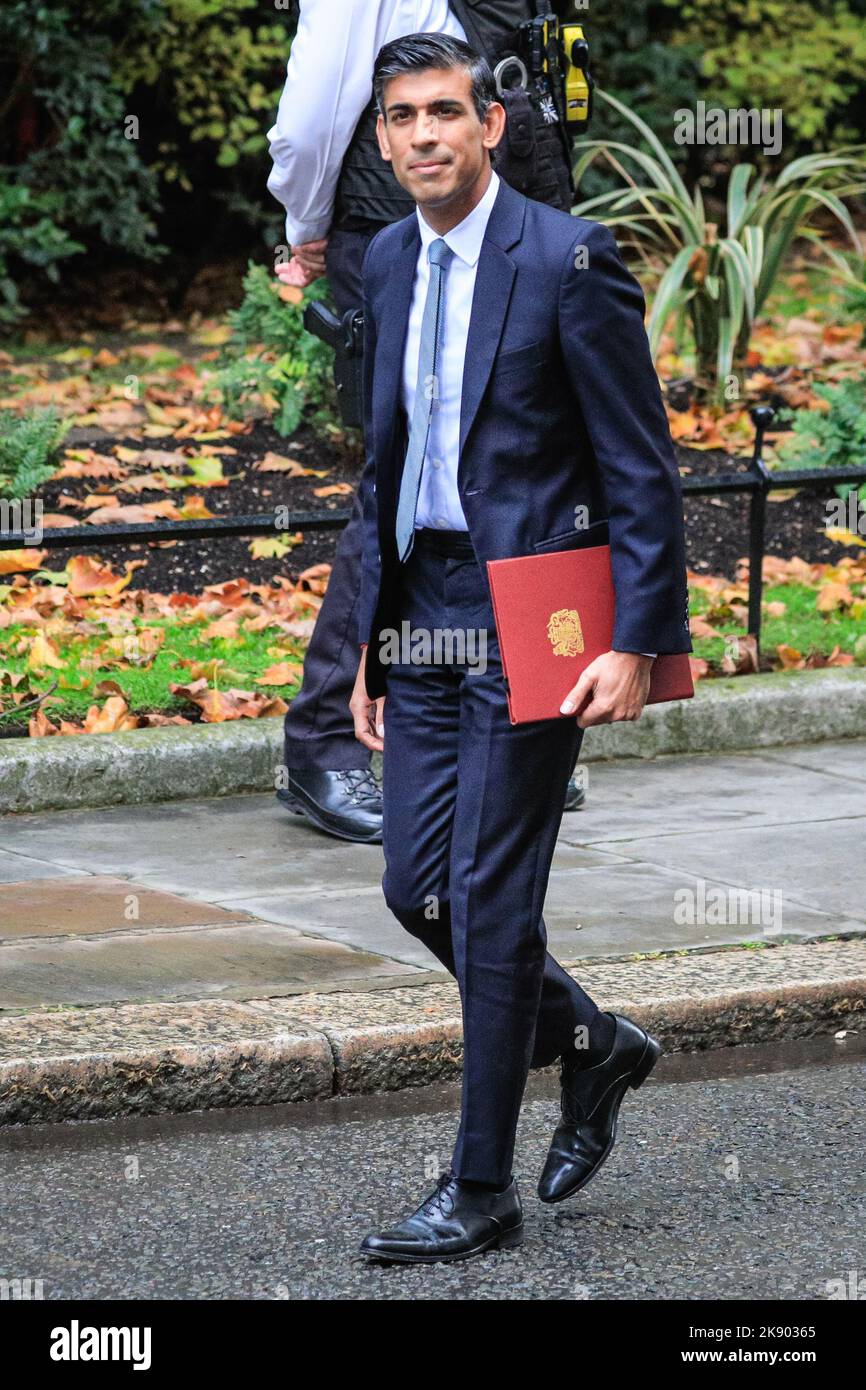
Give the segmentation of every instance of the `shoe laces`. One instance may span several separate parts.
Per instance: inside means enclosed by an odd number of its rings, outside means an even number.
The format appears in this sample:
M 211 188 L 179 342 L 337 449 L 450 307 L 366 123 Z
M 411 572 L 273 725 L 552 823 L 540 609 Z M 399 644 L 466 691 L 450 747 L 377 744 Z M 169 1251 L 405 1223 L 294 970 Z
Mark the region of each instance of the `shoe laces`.
M 346 786 L 349 799 L 356 805 L 373 802 L 379 802 L 381 797 L 381 790 L 380 785 L 369 769 L 350 769 L 336 772 L 337 778 Z
M 437 1180 L 436 1189 L 422 1204 L 420 1210 L 429 1214 L 438 1206 L 444 1215 L 443 1198 L 446 1190 L 454 1180 L 454 1173 L 451 1169 L 443 1171 Z M 453 1200 L 450 1207 L 453 1211 Z

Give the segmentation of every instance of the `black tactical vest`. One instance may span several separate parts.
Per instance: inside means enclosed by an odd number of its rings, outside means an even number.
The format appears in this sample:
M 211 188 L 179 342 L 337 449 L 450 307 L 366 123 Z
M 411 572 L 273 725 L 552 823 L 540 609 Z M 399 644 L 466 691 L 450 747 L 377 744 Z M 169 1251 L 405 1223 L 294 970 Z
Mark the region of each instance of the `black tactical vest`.
M 504 99 L 508 116 L 507 132 L 493 156 L 493 167 L 523 194 L 570 212 L 575 197 L 571 171 L 570 142 L 547 84 L 541 83 L 527 92 L 508 93 Z M 343 230 L 373 230 L 409 216 L 415 209 L 414 201 L 395 179 L 390 164 L 382 159 L 376 135 L 377 108 L 374 96 L 361 116 L 345 156 L 336 193 L 334 227 Z M 517 26 L 546 8 L 534 0 L 449 0 L 450 8 L 464 28 L 469 44 L 486 56 L 493 69 L 503 56 L 513 53 Z M 555 2 L 550 8 L 560 10 L 564 6 Z

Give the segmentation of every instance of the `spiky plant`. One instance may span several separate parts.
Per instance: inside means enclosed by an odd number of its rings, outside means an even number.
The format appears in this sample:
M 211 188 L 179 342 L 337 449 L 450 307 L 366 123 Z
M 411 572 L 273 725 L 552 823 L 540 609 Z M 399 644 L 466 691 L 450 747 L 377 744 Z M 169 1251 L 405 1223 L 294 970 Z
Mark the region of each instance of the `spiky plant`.
M 573 211 L 631 232 L 636 246 L 648 263 L 653 252 L 668 262 L 655 292 L 647 330 L 654 353 L 671 314 L 688 317 L 697 359 L 697 395 L 723 397 L 728 377 L 743 370 L 753 323 L 765 304 L 795 238 L 808 237 L 831 262 L 837 254 L 811 222 L 820 209 L 828 211 L 851 239 L 861 267 L 862 253 L 851 215 L 843 200 L 866 190 L 866 146 L 853 146 L 796 159 L 771 180 L 746 162 L 735 165 L 728 179 L 724 229 L 707 218 L 700 185 L 690 193 L 666 150 L 653 131 L 618 99 L 599 89 L 595 92 L 634 126 L 647 147 L 603 140 L 584 140 L 577 143 L 576 182 L 597 158 L 604 157 L 627 185 L 582 202 Z

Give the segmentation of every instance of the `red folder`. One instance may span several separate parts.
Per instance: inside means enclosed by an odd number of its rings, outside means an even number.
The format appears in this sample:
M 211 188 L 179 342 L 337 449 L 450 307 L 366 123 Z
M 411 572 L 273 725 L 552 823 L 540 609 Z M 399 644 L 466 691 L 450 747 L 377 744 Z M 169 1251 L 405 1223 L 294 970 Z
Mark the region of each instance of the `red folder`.
M 615 598 L 609 544 L 487 562 L 498 641 L 507 686 L 511 723 L 518 724 L 550 718 L 563 718 L 559 707 L 588 664 L 612 648 L 615 612 Z M 648 704 L 693 697 L 694 689 L 688 653 L 660 655 L 653 661 Z

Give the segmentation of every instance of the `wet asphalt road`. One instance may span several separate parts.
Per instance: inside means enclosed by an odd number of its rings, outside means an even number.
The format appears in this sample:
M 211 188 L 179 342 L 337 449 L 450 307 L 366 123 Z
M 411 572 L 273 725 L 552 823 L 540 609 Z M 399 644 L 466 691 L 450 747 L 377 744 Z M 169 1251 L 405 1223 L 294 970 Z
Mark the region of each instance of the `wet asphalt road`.
M 534 1190 L 557 1114 L 558 1091 L 552 1074 L 530 1079 L 518 1133 L 516 1168 L 525 1206 L 526 1234 L 522 1248 L 450 1265 L 412 1267 L 371 1265 L 356 1253 L 363 1234 L 414 1209 L 450 1156 L 460 1091 L 454 1086 L 309 1105 L 7 1130 L 0 1135 L 0 1278 L 42 1278 L 44 1299 L 582 1300 L 741 1299 L 827 1300 L 836 1280 L 859 1280 L 866 1297 L 866 1035 L 662 1058 L 650 1081 L 623 1102 L 616 1146 L 604 1167 L 582 1194 L 551 1208 L 540 1204 Z

